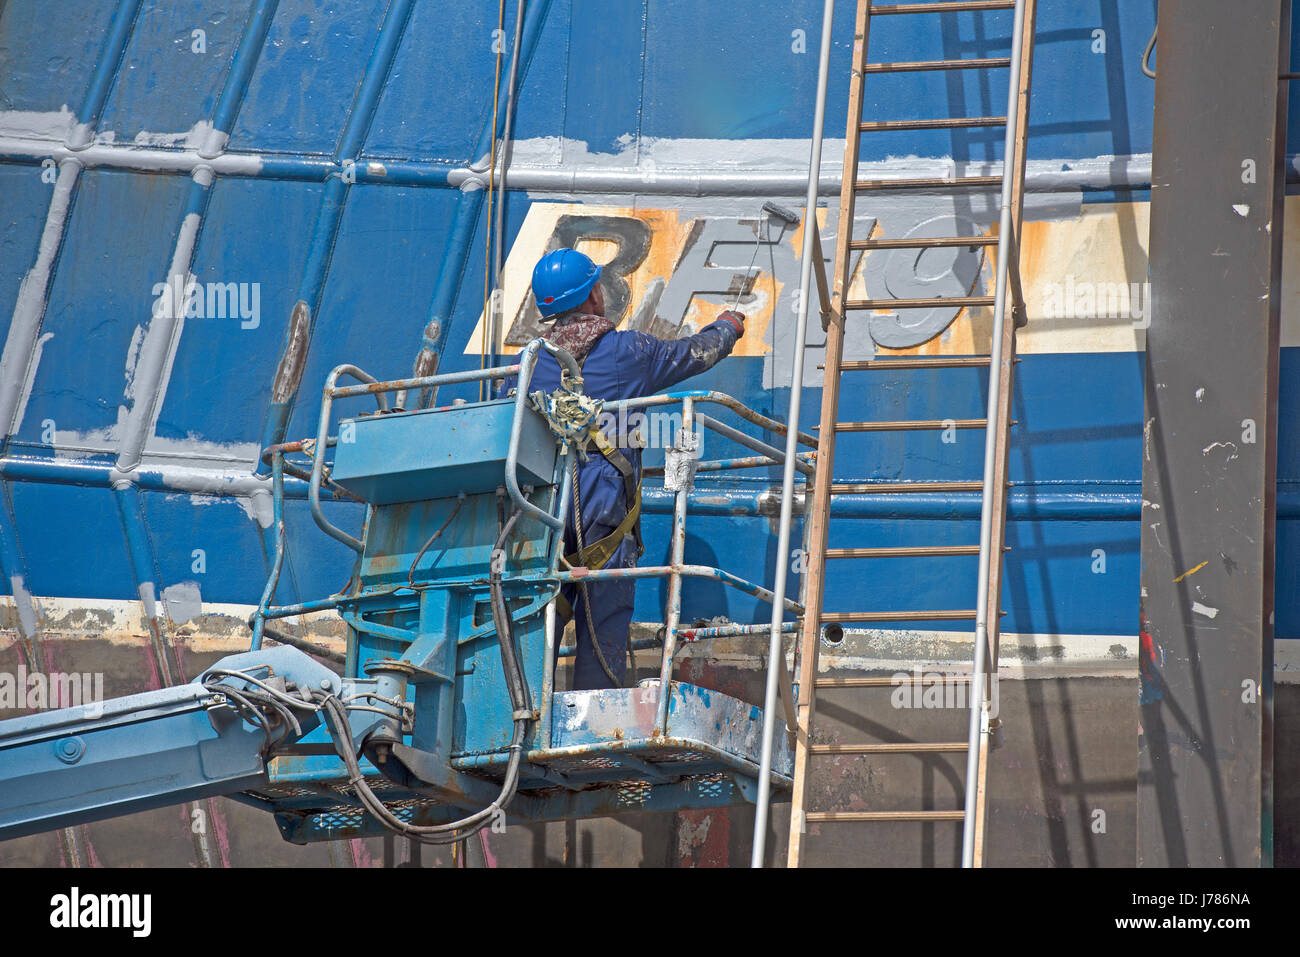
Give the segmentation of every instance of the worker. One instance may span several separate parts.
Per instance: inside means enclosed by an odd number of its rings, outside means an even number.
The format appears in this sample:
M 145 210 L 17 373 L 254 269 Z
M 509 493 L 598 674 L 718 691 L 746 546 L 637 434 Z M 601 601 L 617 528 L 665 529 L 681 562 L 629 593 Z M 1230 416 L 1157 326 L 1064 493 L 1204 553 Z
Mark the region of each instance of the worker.
M 535 267 L 531 284 L 541 316 L 548 326 L 543 338 L 572 355 L 582 367 L 585 395 L 609 402 L 650 395 L 707 370 L 730 353 L 744 332 L 744 315 L 728 310 L 695 334 L 668 341 L 635 331 L 618 331 L 606 316 L 600 266 L 575 249 L 563 248 L 546 254 Z M 565 552 L 570 564 L 612 569 L 634 567 L 644 549 L 640 539 L 641 449 L 634 437 L 619 434 L 592 446 L 586 462 L 579 462 L 565 537 Z M 559 608 L 572 611 L 577 637 L 573 690 L 622 687 L 635 590 L 634 579 L 593 581 L 564 587 Z M 560 364 L 544 350 L 540 354 L 529 389 L 551 392 L 560 386 Z

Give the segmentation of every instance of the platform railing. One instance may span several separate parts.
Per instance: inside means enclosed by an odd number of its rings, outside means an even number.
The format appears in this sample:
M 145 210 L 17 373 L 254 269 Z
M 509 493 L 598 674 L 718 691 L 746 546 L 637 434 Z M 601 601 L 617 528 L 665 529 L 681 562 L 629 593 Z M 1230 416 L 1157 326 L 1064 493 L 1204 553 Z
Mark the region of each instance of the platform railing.
M 518 379 L 504 485 L 515 506 L 557 531 L 546 571 L 514 577 L 517 582 L 550 581 L 557 592 L 564 584 L 619 579 L 669 579 L 669 597 L 663 629 L 656 730 L 665 734 L 675 656 L 681 644 L 702 640 L 767 634 L 774 628 L 769 622 L 683 628 L 681 618 L 683 582 L 689 578 L 711 579 L 779 608 L 774 617 L 802 614 L 803 604 L 715 566 L 685 563 L 685 540 L 694 473 L 778 466 L 810 477 L 817 439 L 756 411 L 726 393 L 710 390 L 681 391 L 605 403 L 602 411 L 616 415 L 681 405 L 681 432 L 695 434 L 700 427 L 753 451 L 754 455 L 693 462 L 692 478 L 675 490 L 669 564 L 615 569 L 561 568 L 564 526 L 571 497 L 567 473 L 569 450 L 557 462 L 556 483 L 560 490 L 549 511 L 529 502 L 514 473 L 531 375 L 541 350 L 549 350 L 572 375 L 579 370 L 569 354 L 538 338 L 525 347 L 517 364 L 381 382 L 349 363 L 332 370 L 323 389 L 316 438 L 267 447 L 261 457 L 271 465 L 275 553 L 270 577 L 251 622 L 254 650 L 261 645 L 267 621 L 334 609 L 361 596 L 348 590 L 324 599 L 278 606 L 272 604 L 285 554 L 284 483 L 286 474 L 305 481 L 312 518 L 323 531 L 358 552 L 364 552 L 364 540 L 337 527 L 325 516 L 321 501 L 322 488 L 328 488 L 336 498 L 362 501 L 330 480 L 326 458 L 339 439 L 329 434 L 335 400 L 370 396 L 376 400 L 379 415 L 389 411 L 387 394 L 490 380 Z M 553 600 L 546 607 L 542 718 L 545 723 L 555 685 L 555 659 L 577 653 L 575 646 L 561 647 Z M 787 438 L 787 452 L 697 410 L 698 405 L 714 405 L 761 429 Z M 782 656 L 779 692 L 788 730 L 794 727 L 795 694 Z M 401 583 L 380 589 L 367 589 L 367 596 L 418 590 L 419 586 Z M 777 634 L 793 633 L 798 623 L 781 620 Z M 310 468 L 287 457 L 298 453 L 311 455 Z M 658 639 L 643 639 L 633 645 L 648 649 L 660 643 Z M 343 375 L 357 380 L 357 384 L 339 385 Z M 643 474 L 663 474 L 663 467 L 650 467 Z

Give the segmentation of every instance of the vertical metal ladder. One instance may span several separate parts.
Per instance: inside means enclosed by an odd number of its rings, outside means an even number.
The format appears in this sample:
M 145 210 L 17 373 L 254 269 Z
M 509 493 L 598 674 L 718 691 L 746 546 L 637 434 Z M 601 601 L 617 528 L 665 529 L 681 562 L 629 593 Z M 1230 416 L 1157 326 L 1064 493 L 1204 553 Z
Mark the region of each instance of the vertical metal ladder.
M 963 822 L 962 866 L 981 866 L 984 852 L 985 790 L 989 741 L 997 723 L 989 708 L 997 666 L 1011 400 L 1016 326 L 1025 319 L 1018 270 L 1028 110 L 1036 0 L 969 0 L 965 2 L 912 2 L 873 6 L 872 0 L 859 0 L 856 17 L 846 143 L 827 334 L 818 455 L 809 517 L 805 604 L 798 654 L 797 740 L 788 853 L 789 866 L 800 866 L 808 825 L 853 822 Z M 816 744 L 813 735 L 817 692 L 825 689 L 891 687 L 895 678 L 818 676 L 818 652 L 823 623 L 974 620 L 975 629 L 968 740 L 961 742 Z M 832 474 L 837 433 L 943 428 L 953 421 L 840 422 L 837 413 L 842 374 L 904 369 L 938 369 L 964 366 L 989 367 L 990 381 L 987 418 L 956 421 L 957 428 L 985 429 L 984 475 L 981 481 L 836 483 Z M 964 810 L 842 811 L 807 808 L 810 763 L 820 755 L 927 754 L 967 753 Z M 979 555 L 979 576 L 974 610 L 823 611 L 826 561 Z M 827 548 L 832 498 L 838 494 L 879 494 L 975 492 L 982 492 L 979 545 Z M 993 331 L 990 357 L 917 357 L 843 361 L 845 323 L 864 310 L 920 309 L 936 306 L 994 307 Z M 1007 130 L 1002 175 L 864 181 L 857 178 L 861 133 L 997 126 Z M 867 256 L 877 250 L 972 246 L 996 247 L 995 295 L 970 295 L 957 298 L 849 299 L 856 252 Z M 856 195 L 887 190 L 954 190 L 1001 187 L 999 230 L 992 236 L 902 239 L 852 237 Z M 867 76 L 915 71 L 1008 69 L 1010 78 L 1007 116 L 862 121 L 863 89 Z M 1014 10 L 1013 44 L 1008 57 L 884 63 L 867 63 L 870 20 L 879 16 L 930 17 L 938 30 L 944 13 Z

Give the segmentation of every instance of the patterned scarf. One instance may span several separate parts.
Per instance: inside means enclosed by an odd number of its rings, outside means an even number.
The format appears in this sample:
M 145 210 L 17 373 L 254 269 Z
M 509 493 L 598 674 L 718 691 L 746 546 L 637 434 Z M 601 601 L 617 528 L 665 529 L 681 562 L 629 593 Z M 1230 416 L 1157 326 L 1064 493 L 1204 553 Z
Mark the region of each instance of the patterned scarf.
M 615 328 L 614 323 L 605 317 L 588 314 L 578 314 L 558 321 L 543 337 L 550 343 L 569 352 L 579 363 L 583 361 L 600 337 Z

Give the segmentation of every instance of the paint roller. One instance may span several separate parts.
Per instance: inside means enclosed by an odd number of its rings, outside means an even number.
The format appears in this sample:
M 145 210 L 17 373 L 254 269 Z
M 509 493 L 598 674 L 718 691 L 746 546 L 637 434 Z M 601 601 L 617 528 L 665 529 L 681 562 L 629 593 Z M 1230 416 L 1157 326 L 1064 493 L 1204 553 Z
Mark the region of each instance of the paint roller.
M 762 213 L 771 218 L 781 221 L 781 232 L 776 241 L 779 242 L 787 228 L 798 226 L 801 221 L 800 216 L 796 212 L 771 201 L 765 201 L 762 206 Z M 757 234 L 753 255 L 744 275 L 747 278 L 752 272 L 763 238 L 763 233 L 760 229 Z M 736 297 L 730 308 L 733 312 L 737 307 L 746 287 L 743 277 Z

